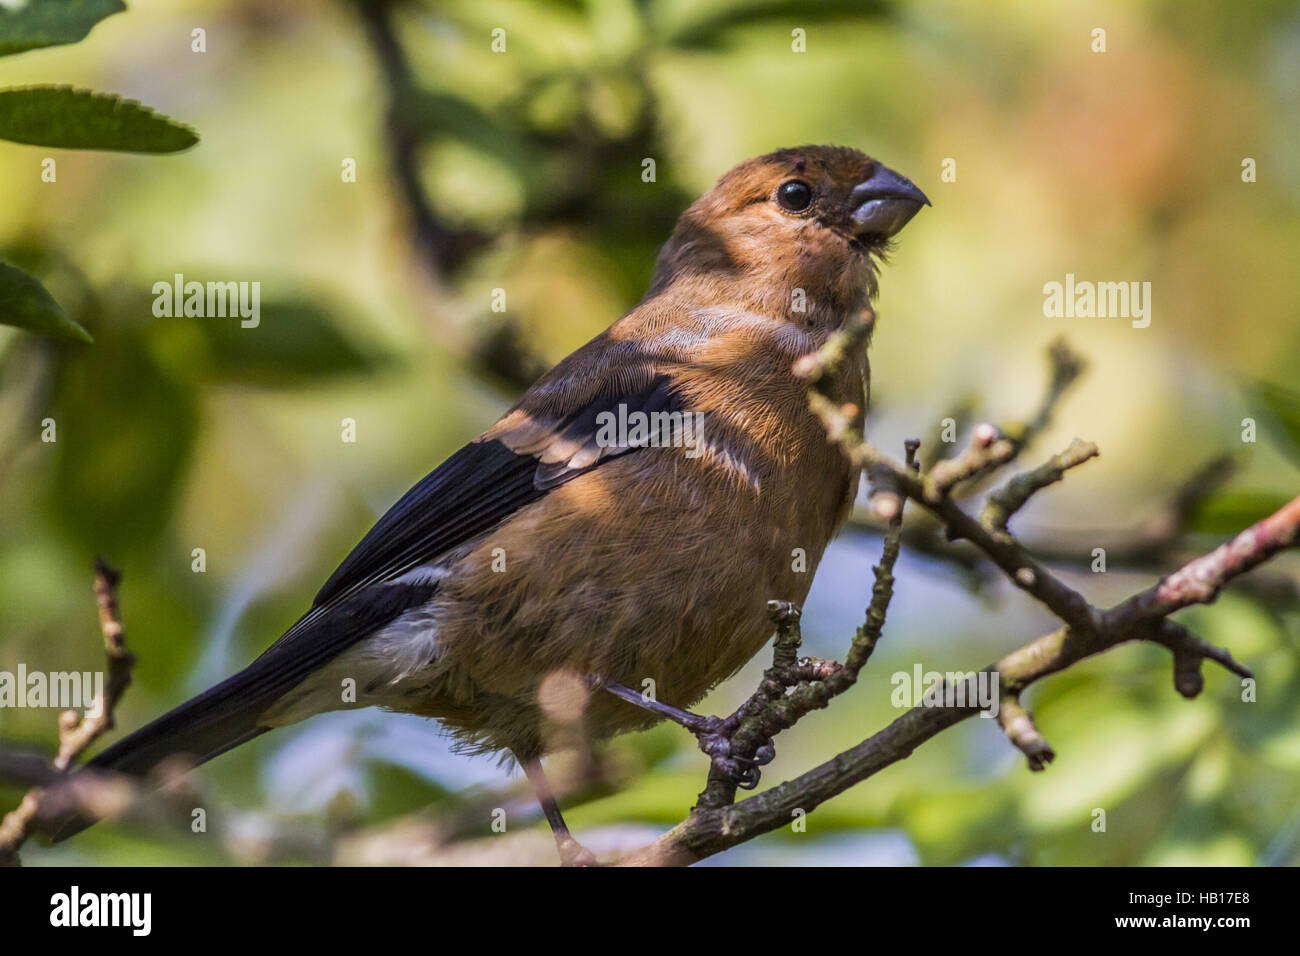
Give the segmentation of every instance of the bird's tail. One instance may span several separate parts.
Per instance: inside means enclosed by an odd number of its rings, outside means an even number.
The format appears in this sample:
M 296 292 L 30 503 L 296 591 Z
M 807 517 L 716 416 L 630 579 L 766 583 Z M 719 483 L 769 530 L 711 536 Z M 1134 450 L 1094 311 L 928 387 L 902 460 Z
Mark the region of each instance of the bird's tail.
M 86 769 L 114 772 L 142 778 L 169 757 L 181 755 L 197 766 L 271 729 L 258 721 L 274 698 L 259 692 L 259 668 L 253 665 L 172 710 L 114 744 L 86 764 Z M 97 819 L 82 812 L 62 821 L 53 838 L 57 843 L 96 823 Z
M 197 766 L 271 729 L 265 717 L 278 700 L 343 651 L 407 611 L 429 602 L 435 585 L 384 585 L 355 589 L 332 599 L 325 605 L 316 605 L 248 667 L 119 741 L 89 762 L 87 768 L 144 777 L 164 760 L 175 755 L 185 755 Z M 53 840 L 63 840 L 97 821 L 82 813 L 61 822 Z

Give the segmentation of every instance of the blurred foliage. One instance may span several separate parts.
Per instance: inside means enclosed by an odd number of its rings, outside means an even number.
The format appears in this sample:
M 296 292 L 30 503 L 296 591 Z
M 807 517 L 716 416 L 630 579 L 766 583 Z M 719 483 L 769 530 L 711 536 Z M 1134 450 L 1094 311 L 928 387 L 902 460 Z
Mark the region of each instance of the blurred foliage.
M 0 140 L 40 146 L 166 153 L 187 149 L 198 141 L 193 131 L 133 101 L 116 96 L 62 87 L 33 86 L 16 89 L 0 89 Z M 20 4 L 0 5 L 0 57 L 43 47 L 73 43 L 83 38 L 98 21 L 125 8 L 118 0 L 27 0 Z M 0 322 L 55 338 L 91 341 L 85 330 L 67 315 L 39 282 L 18 268 L 0 262 Z
M 132 728 L 240 665 L 292 622 L 348 547 L 403 490 L 494 419 L 538 370 L 595 334 L 639 299 L 674 218 L 724 170 L 753 154 L 810 141 L 858 145 L 915 179 L 936 202 L 903 233 L 883 275 L 873 359 L 872 437 L 884 448 L 925 433 L 967 395 L 993 420 L 1025 413 L 1040 396 L 1043 345 L 1064 332 L 1091 370 L 1029 462 L 1079 436 L 1099 443 L 1104 457 L 1035 500 L 1018 527 L 1030 539 L 1122 532 L 1159 507 L 1193 468 L 1217 452 L 1239 456 L 1239 474 L 1192 515 L 1186 547 L 1210 547 L 1294 495 L 1298 481 L 1300 195 L 1300 11 L 1294 3 L 983 4 L 970 0 L 865 3 L 746 0 L 411 0 L 203 0 L 183 5 L 144 0 L 116 18 L 117 2 L 50 2 L 0 12 L 0 52 L 75 41 L 101 19 L 90 42 L 0 60 L 0 84 L 113 88 L 203 129 L 199 147 L 164 159 L 1 144 L 0 306 L 39 332 L 89 330 L 93 345 L 0 328 L 0 669 L 83 669 L 99 665 L 89 559 L 98 552 L 125 570 L 121 607 L 139 664 L 118 725 Z M 1300 859 L 1299 617 L 1282 589 L 1234 592 L 1184 622 L 1255 668 L 1260 700 L 1245 704 L 1236 680 L 1210 668 L 1203 698 L 1186 702 L 1173 691 L 1168 656 L 1157 647 L 1124 648 L 1043 682 L 1028 700 L 1059 759 L 1032 775 L 989 721 L 972 719 L 809 816 L 807 833 L 774 834 L 723 857 L 734 862 L 871 862 L 886 851 L 856 842 L 864 831 L 898 835 L 918 863 L 1297 863 Z M 271 821 L 373 825 L 426 808 L 435 816 L 508 781 L 490 762 L 460 760 L 424 721 L 354 713 L 317 719 L 221 757 L 199 775 L 216 805 L 258 811 Z M 803 771 L 893 720 L 892 673 L 979 667 L 1051 625 L 1010 588 L 967 594 L 935 565 L 905 557 L 885 640 L 856 690 L 780 738 L 765 786 Z M 576 829 L 676 823 L 703 785 L 704 759 L 674 727 L 660 727 L 609 745 L 629 785 L 570 810 Z M 867 599 L 873 551 L 838 542 L 826 555 L 804 617 L 809 653 L 841 655 Z M 216 827 L 192 841 L 103 826 L 28 862 L 202 862 L 227 858 Z M 1042 285 L 1065 276 L 1153 282 L 1153 324 L 1043 318 Z M 256 329 L 231 318 L 156 317 L 149 290 L 179 273 L 198 281 L 260 281 L 264 303 Z M 55 736 L 52 712 L 1 710 L 3 739 L 48 750 Z M 1082 572 L 1075 582 L 1103 606 L 1149 583 L 1150 575 Z M 763 656 L 702 705 L 726 713 L 754 687 Z M 50 291 L 8 306 L 17 269 Z M 1295 592 L 1296 561 L 1269 565 Z M 207 28 L 208 53 L 191 51 L 193 25 Z M 1108 29 L 1108 53 L 1090 52 L 1095 27 Z M 1242 158 L 1258 161 L 1258 182 L 1241 182 Z M 44 158 L 58 160 L 58 182 L 41 181 Z M 1244 418 L 1258 421 L 1258 442 L 1242 443 Z M 356 422 L 357 442 L 340 441 L 342 420 Z M 491 311 L 494 289 L 507 292 L 505 313 Z
M 382 363 L 381 356 L 364 353 L 339 328 L 334 317 L 315 302 L 286 300 L 266 303 L 261 308 L 259 321 L 267 324 L 266 332 L 255 337 L 244 334 L 240 325 L 204 323 L 192 328 L 202 340 L 201 348 L 180 347 L 180 358 L 193 370 L 212 383 L 260 385 L 266 387 L 306 387 L 328 383 L 336 377 L 353 374 L 375 374 Z

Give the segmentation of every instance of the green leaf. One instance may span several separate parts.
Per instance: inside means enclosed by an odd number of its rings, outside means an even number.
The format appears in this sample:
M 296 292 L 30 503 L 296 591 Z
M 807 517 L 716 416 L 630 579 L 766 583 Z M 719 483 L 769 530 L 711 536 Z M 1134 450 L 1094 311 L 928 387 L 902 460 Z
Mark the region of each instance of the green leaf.
M 20 0 L 21 5 L 16 7 L 0 5 L 0 57 L 32 49 L 77 42 L 84 38 L 98 21 L 126 9 L 121 0 L 28 0 L 24 3 Z
M 92 337 L 84 328 L 69 317 L 39 281 L 20 269 L 0 262 L 0 323 L 19 327 L 51 338 L 87 342 L 93 342 Z
M 1265 382 L 1258 382 L 1249 389 L 1249 395 L 1253 404 L 1263 406 L 1269 419 L 1279 428 L 1282 445 L 1293 461 L 1300 463 L 1300 391 L 1283 386 Z
M 0 91 L 0 138 L 26 144 L 65 148 L 95 149 L 153 153 L 177 152 L 193 146 L 199 139 L 194 131 L 136 102 L 113 95 L 62 87 L 28 87 Z
M 361 351 L 340 329 L 333 315 L 311 301 L 285 300 L 261 305 L 258 326 L 244 328 L 238 316 L 226 318 L 196 318 L 171 320 L 195 323 L 206 344 L 206 372 L 209 379 L 222 383 L 275 387 L 309 385 L 334 377 L 371 371 L 380 364 L 377 357 Z

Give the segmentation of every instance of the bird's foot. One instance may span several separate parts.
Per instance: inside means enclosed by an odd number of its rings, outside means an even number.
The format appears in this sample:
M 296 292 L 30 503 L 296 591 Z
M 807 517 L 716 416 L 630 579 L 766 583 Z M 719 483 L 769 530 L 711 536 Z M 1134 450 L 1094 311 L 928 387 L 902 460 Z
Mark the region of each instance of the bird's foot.
M 771 762 L 775 756 L 774 741 L 770 738 L 757 748 L 752 757 L 743 756 L 735 752 L 733 737 L 739 725 L 739 718 L 735 714 L 724 719 L 714 717 L 705 719 L 717 723 L 710 729 L 696 734 L 700 749 L 709 756 L 714 771 L 732 781 L 741 789 L 751 790 L 756 787 L 761 777 L 760 768 Z
M 685 728 L 695 736 L 702 751 L 709 756 L 716 771 L 734 782 L 742 789 L 753 789 L 760 780 L 760 767 L 770 763 L 775 755 L 774 743 L 770 737 L 750 758 L 734 753 L 733 737 L 740 724 L 740 711 L 725 718 L 699 715 L 652 699 L 623 686 L 592 678 L 594 685 L 626 701 L 672 721 Z

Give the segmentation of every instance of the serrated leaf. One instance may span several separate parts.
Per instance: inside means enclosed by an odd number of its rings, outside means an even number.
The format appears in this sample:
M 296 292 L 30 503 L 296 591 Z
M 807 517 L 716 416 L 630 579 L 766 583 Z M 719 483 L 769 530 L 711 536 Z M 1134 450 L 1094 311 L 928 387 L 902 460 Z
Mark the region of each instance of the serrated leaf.
M 199 141 L 193 130 L 136 102 L 113 95 L 62 87 L 28 87 L 0 91 L 0 138 L 26 144 L 65 148 L 157 153 L 177 152 L 189 148 Z
M 84 328 L 69 317 L 39 281 L 21 269 L 0 262 L 0 323 L 22 328 L 51 338 L 87 342 L 94 341 Z
M 83 39 L 98 22 L 111 15 L 125 10 L 125 5 L 119 0 L 27 0 L 19 6 L 0 4 L 0 57 L 33 49 L 77 42 Z

